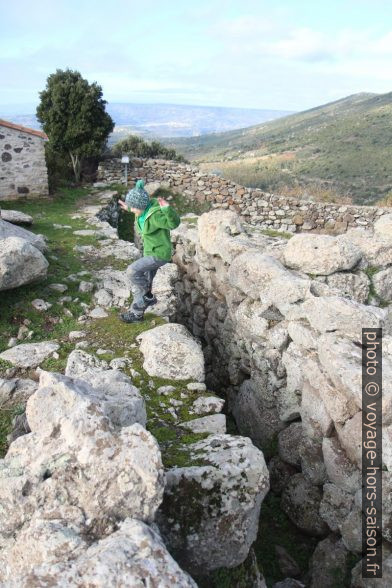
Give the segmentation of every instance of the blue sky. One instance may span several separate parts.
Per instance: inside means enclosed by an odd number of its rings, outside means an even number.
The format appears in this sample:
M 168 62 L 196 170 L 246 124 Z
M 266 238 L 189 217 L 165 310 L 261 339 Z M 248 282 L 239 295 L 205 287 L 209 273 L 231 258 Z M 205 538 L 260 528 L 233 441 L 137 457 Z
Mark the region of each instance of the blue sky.
M 168 0 L 114 0 L 110 1 L 65 0 L 0 0 L 0 108 L 9 105 L 24 113 L 23 105 L 37 105 L 39 91 L 45 87 L 47 76 L 58 68 L 76 69 L 91 82 L 98 81 L 108 102 L 168 103 L 261 108 L 285 110 L 302 110 L 362 91 L 381 93 L 392 91 L 392 2 L 388 0 L 331 0 L 327 2 L 311 0 L 204 0 L 183 2 Z

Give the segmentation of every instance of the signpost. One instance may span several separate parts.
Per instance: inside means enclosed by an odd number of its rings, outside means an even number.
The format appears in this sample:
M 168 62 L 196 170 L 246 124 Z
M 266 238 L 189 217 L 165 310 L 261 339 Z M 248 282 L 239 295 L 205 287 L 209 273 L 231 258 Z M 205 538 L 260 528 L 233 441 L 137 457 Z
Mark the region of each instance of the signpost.
M 125 177 L 125 186 L 127 186 L 128 180 L 128 172 L 129 156 L 125 155 L 123 155 L 121 160 L 124 165 L 125 163 L 125 171 L 124 169 Z

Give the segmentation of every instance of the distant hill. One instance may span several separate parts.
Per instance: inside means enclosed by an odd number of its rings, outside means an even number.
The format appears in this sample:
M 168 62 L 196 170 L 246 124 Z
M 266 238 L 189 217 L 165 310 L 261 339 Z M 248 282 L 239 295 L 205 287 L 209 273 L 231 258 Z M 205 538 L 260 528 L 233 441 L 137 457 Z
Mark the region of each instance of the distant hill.
M 221 132 L 240 128 L 271 120 L 287 115 L 289 111 L 254 109 L 180 105 L 164 104 L 153 104 L 109 103 L 107 109 L 116 124 L 114 131 L 109 139 L 109 144 L 113 144 L 131 133 L 140 135 L 147 139 L 166 137 L 186 137 L 199 136 L 206 133 Z M 15 123 L 34 128 L 41 128 L 34 114 L 25 114 L 9 107 L 3 113 L 0 106 L 0 116 Z
M 201 163 L 204 169 L 220 170 L 223 175 L 245 185 L 262 188 L 271 191 L 285 188 L 294 190 L 312 184 L 319 184 L 337 191 L 343 195 L 351 195 L 354 201 L 361 203 L 372 203 L 392 190 L 392 92 L 384 95 L 361 93 L 325 105 L 259 125 L 229 132 L 212 134 L 194 138 L 165 141 L 165 145 L 173 147 L 188 159 Z

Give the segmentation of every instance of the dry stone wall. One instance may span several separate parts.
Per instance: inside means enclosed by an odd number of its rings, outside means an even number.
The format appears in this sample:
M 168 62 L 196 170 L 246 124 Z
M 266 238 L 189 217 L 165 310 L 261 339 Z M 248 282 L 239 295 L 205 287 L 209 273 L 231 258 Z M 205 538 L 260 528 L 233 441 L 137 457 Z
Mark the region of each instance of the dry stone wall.
M 207 174 L 194 166 L 163 160 L 133 158 L 130 164 L 130 182 L 142 176 L 147 182 L 157 182 L 182 193 L 190 199 L 194 199 L 201 202 L 209 200 L 214 208 L 233 210 L 240 214 L 243 220 L 253 225 L 268 229 L 296 232 L 312 232 L 338 234 L 355 227 L 370 228 L 379 217 L 389 212 L 389 209 L 374 207 L 318 203 L 264 192 L 259 189 L 247 188 L 213 174 Z M 97 171 L 99 180 L 110 182 L 124 182 L 124 168 L 119 158 L 102 161 Z
M 48 181 L 44 150 L 44 138 L 24 130 L 7 126 L 0 121 L 0 200 L 9 200 L 24 197 L 44 196 L 48 195 Z
M 278 450 L 269 463 L 271 490 L 281 497 L 281 507 L 300 530 L 320 539 L 312 564 L 316 573 L 310 585 L 316 585 L 318 569 L 327 549 L 332 562 L 337 559 L 346 562 L 350 552 L 361 554 L 361 327 L 383 327 L 383 379 L 384 383 L 383 432 L 383 491 L 387 497 L 392 490 L 391 412 L 389 407 L 392 390 L 392 336 L 391 287 L 385 300 L 374 298 L 373 280 L 378 273 L 392 271 L 392 239 L 385 230 L 388 223 L 379 220 L 372 235 L 360 228 L 336 237 L 325 235 L 296 235 L 289 240 L 272 238 L 241 224 L 237 215 L 231 211 L 213 211 L 199 217 L 197 225 L 183 223 L 173 232 L 176 248 L 174 259 L 180 273 L 174 286 L 177 296 L 177 321 L 182 322 L 202 341 L 207 364 L 206 384 L 224 393 L 241 435 L 249 436 L 259 449 L 268 450 L 277 442 Z M 383 514 L 383 534 L 385 553 L 392 553 L 392 512 L 386 499 Z M 376 269 L 374 265 L 374 250 L 383 251 Z

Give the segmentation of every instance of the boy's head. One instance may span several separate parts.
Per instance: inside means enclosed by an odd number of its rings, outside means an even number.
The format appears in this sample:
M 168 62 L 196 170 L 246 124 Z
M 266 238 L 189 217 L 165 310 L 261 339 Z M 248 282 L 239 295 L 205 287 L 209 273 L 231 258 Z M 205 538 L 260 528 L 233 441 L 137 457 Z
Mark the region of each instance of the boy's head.
M 138 216 L 143 212 L 149 203 L 150 199 L 148 194 L 144 188 L 144 181 L 139 179 L 136 183 L 135 187 L 128 192 L 125 198 L 125 202 L 130 208 L 133 213 Z

